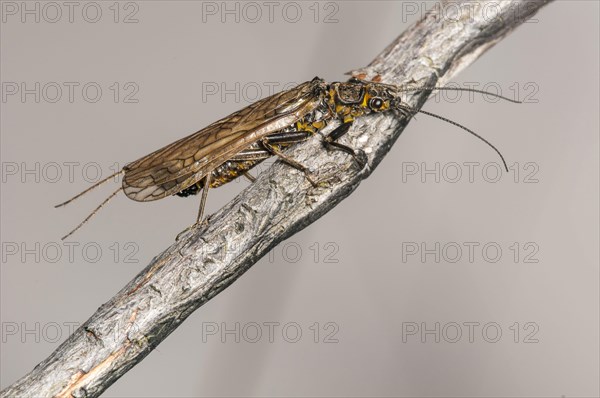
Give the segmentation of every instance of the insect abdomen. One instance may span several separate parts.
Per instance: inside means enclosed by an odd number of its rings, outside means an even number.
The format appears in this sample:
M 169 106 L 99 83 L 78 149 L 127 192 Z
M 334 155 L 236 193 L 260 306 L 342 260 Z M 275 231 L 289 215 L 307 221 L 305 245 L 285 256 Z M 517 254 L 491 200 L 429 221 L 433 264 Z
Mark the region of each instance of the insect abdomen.
M 232 161 L 228 161 L 224 163 L 212 172 L 210 188 L 216 188 L 229 182 L 240 176 L 245 172 L 264 160 L 263 158 L 258 160 Z M 185 197 L 198 194 L 204 185 L 204 179 L 201 180 L 179 192 L 175 195 L 182 197 Z

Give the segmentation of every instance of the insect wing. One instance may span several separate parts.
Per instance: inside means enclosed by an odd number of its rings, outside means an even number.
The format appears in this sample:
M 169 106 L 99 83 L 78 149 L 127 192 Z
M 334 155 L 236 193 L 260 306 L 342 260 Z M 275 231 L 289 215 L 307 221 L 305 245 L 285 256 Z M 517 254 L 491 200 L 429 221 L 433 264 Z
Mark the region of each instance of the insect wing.
M 153 201 L 172 195 L 190 186 L 201 179 L 217 167 L 248 146 L 266 136 L 294 123 L 316 108 L 321 103 L 318 87 L 324 85 L 322 81 L 316 79 L 283 92 L 270 96 L 224 118 L 189 136 L 181 139 L 129 164 L 124 167 L 125 175 L 123 181 L 124 192 L 129 198 L 138 201 Z

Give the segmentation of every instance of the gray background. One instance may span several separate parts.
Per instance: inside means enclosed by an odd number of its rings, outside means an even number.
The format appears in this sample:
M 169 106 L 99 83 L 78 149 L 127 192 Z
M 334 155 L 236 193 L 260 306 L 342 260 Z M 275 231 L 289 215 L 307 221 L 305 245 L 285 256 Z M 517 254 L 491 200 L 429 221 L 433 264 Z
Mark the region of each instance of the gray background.
M 528 103 L 518 105 L 447 95 L 424 107 L 469 126 L 493 142 L 517 169 L 492 184 L 499 158 L 480 141 L 447 124 L 421 116 L 411 123 L 379 169 L 337 208 L 261 260 L 237 282 L 196 312 L 152 354 L 109 389 L 104 396 L 448 396 L 598 396 L 598 107 L 598 3 L 594 1 L 559 2 L 549 5 L 455 79 L 459 83 L 493 84 L 512 97 L 518 86 L 521 100 L 529 93 Z M 96 164 L 108 176 L 112 164 L 129 162 L 247 105 L 258 84 L 264 97 L 270 83 L 302 82 L 317 75 L 328 80 L 345 79 L 344 72 L 366 64 L 418 17 L 407 12 L 432 7 L 431 2 L 321 2 L 316 23 L 314 2 L 298 2 L 303 15 L 293 24 L 294 8 L 282 17 L 283 3 L 277 3 L 272 24 L 261 1 L 262 17 L 253 24 L 254 10 L 240 6 L 240 22 L 202 13 L 204 8 L 222 3 L 138 1 L 135 24 L 122 22 L 136 8 L 120 3 L 119 23 L 114 23 L 114 2 L 99 3 L 103 15 L 96 24 L 82 18 L 83 3 L 77 3 L 72 24 L 66 14 L 53 24 L 54 10 L 47 9 L 39 23 L 4 13 L 2 27 L 1 82 L 63 85 L 63 97 L 54 104 L 51 85 L 36 104 L 32 96 L 8 95 L 1 105 L 2 207 L 2 331 L 1 384 L 3 388 L 32 369 L 67 337 L 70 324 L 83 322 L 195 219 L 198 200 L 173 198 L 141 205 L 120 196 L 74 237 L 73 259 L 60 238 L 118 185 L 107 186 L 62 210 L 51 207 L 90 185 L 82 176 L 83 165 L 93 178 Z M 208 212 L 218 209 L 248 183 L 240 181 L 210 192 Z M 232 89 L 237 82 L 248 90 L 235 97 L 203 96 L 207 85 L 226 83 Z M 406 254 L 410 243 L 447 246 L 440 259 Z M 434 168 L 437 162 L 442 172 L 440 181 L 402 173 L 407 167 Z M 80 87 L 93 81 L 103 89 L 98 103 L 84 100 Z M 434 334 L 406 334 L 408 327 L 435 329 L 439 322 L 439 343 Z M 124 103 L 127 82 L 135 83 L 137 103 Z M 64 82 L 78 82 L 72 104 Z M 477 162 L 472 183 L 463 162 Z M 224 328 L 234 329 L 239 322 L 239 344 L 233 334 L 219 335 Z M 465 241 L 479 244 L 470 262 Z M 461 259 L 452 263 L 455 244 L 464 248 Z M 74 178 L 70 180 L 65 162 L 76 162 Z M 120 97 L 116 104 L 110 86 L 120 83 Z M 462 177 L 452 184 L 456 164 L 461 165 Z M 268 322 L 279 323 L 270 342 Z M 503 253 L 495 263 L 493 247 L 500 247 Z M 335 23 L 324 23 L 325 16 L 333 11 Z M 38 164 L 39 173 L 20 175 Z M 470 340 L 468 323 L 478 323 Z M 263 335 L 253 344 L 258 323 Z M 303 334 L 294 344 L 296 325 Z M 205 333 L 213 327 L 220 329 L 216 336 Z M 96 263 L 94 246 L 103 250 Z M 23 247 L 34 251 L 22 258 Z M 484 258 L 482 246 L 492 246 Z

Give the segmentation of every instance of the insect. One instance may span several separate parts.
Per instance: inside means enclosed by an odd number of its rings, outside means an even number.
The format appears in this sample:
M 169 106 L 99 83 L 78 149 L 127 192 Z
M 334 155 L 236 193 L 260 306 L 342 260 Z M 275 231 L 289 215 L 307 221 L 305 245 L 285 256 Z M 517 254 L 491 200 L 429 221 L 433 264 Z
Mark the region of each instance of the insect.
M 218 187 L 244 175 L 253 180 L 248 171 L 265 159 L 276 156 L 290 166 L 303 172 L 310 183 L 316 185 L 307 168 L 282 152 L 293 144 L 306 140 L 317 133 L 333 120 L 339 120 L 340 125 L 323 139 L 324 146 L 343 150 L 358 160 L 354 149 L 335 141 L 347 133 L 356 118 L 369 114 L 393 111 L 410 117 L 418 112 L 438 118 L 465 130 L 486 143 L 499 154 L 506 168 L 506 163 L 500 152 L 489 142 L 468 128 L 441 116 L 410 107 L 401 100 L 401 93 L 409 91 L 442 90 L 472 91 L 487 94 L 513 102 L 517 101 L 491 93 L 474 89 L 434 87 L 406 88 L 352 78 L 346 82 L 327 83 L 317 77 L 310 81 L 258 101 L 192 134 L 126 165 L 118 172 L 104 179 L 56 207 L 64 206 L 118 175 L 123 174 L 122 186 L 109 196 L 76 227 L 61 239 L 66 239 L 80 228 L 115 196 L 122 190 L 129 199 L 142 202 L 154 201 L 173 195 L 184 197 L 202 192 L 195 226 L 203 220 L 204 210 L 209 189 Z

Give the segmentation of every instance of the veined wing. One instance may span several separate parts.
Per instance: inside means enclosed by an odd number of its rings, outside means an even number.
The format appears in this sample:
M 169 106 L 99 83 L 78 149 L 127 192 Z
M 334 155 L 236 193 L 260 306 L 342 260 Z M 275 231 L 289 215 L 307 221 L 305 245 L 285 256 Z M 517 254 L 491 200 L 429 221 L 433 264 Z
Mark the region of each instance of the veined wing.
M 174 194 L 198 181 L 238 152 L 264 137 L 296 122 L 319 105 L 322 99 L 324 82 L 316 78 L 292 89 L 270 96 L 232 114 L 187 137 L 181 139 L 133 162 L 124 167 L 123 190 L 129 198 L 138 201 L 150 201 L 160 199 Z

